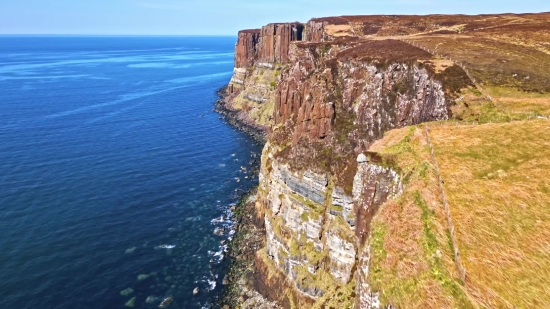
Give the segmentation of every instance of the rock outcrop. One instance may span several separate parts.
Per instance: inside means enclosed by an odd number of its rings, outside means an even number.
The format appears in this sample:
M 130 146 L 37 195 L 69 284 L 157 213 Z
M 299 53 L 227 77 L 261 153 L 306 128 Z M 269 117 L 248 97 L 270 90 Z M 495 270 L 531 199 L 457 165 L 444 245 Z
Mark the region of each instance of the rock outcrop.
M 282 68 L 289 61 L 291 43 L 303 40 L 304 25 L 299 23 L 274 23 L 265 26 L 260 29 L 240 30 L 235 48 L 235 63 L 234 74 L 221 99 L 218 103 L 218 110 L 229 116 L 230 120 L 235 119 L 234 123 L 244 123 L 246 127 L 254 131 L 260 131 L 266 134 L 272 122 L 273 112 L 277 86 Z
M 260 29 L 251 29 L 249 30 L 245 30 L 239 31 L 238 36 L 237 42 L 235 48 L 235 68 L 245 68 L 254 65 L 256 59 L 257 51 L 257 45 L 259 41 L 260 37 Z
M 389 130 L 429 121 L 446 120 L 451 116 L 450 106 L 455 96 L 455 87 L 466 87 L 471 83 L 465 72 L 457 66 L 438 71 L 430 62 L 434 56 L 429 52 L 393 38 L 364 41 L 363 34 L 355 35 L 358 26 L 343 18 L 313 19 L 306 24 L 294 23 L 269 24 L 258 30 L 240 31 L 236 47 L 235 71 L 229 87 L 227 105 L 238 110 L 270 131 L 263 151 L 256 211 L 264 217 L 261 227 L 265 227 L 266 246 L 257 253 L 255 285 L 260 292 L 286 306 L 306 308 L 316 303 L 339 308 L 378 308 L 378 295 L 369 288 L 368 275 L 371 253 L 367 242 L 370 232 L 370 222 L 380 206 L 403 193 L 403 174 L 368 149 Z
M 301 41 L 304 27 L 301 23 L 273 23 L 275 24 L 270 24 L 261 28 L 261 39 L 258 48 L 258 61 L 261 63 L 288 62 L 290 43 L 296 41 Z

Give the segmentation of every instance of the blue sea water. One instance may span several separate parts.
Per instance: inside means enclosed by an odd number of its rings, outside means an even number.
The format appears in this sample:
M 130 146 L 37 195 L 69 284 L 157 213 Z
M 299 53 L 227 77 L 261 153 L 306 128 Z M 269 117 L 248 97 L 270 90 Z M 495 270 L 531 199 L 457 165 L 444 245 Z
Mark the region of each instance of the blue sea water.
M 38 37 L 0 36 L 0 308 L 60 308 L 124 308 L 126 302 L 135 297 L 135 308 L 157 308 L 164 297 L 172 296 L 175 300 L 168 308 L 207 308 L 219 293 L 227 261 L 220 262 L 220 241 L 230 236 L 229 206 L 236 202 L 238 193 L 252 186 L 256 180 L 245 178 L 240 166 L 249 168 L 251 157 L 260 151 L 246 135 L 231 128 L 212 111 L 217 89 L 226 84 L 232 74 L 235 37 Z M 213 235 L 213 229 L 222 226 L 228 227 L 223 237 Z M 125 297 L 120 292 L 130 287 L 134 291 Z M 194 287 L 200 287 L 199 295 L 193 296 Z M 164 245 L 176 246 L 170 249 L 160 247 Z

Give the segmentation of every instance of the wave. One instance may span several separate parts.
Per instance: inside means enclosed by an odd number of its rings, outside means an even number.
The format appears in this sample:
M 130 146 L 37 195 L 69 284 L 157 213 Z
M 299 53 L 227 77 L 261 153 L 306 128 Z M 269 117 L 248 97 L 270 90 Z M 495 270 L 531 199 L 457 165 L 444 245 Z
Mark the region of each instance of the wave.
M 130 64 L 126 66 L 129 68 L 170 68 L 175 66 L 176 65 L 172 63 L 160 62 L 147 62 L 145 63 Z
M 232 75 L 234 73 L 231 71 L 227 71 L 229 72 L 218 73 L 189 77 L 179 78 L 167 80 L 165 80 L 165 82 L 174 83 L 185 83 L 192 82 L 196 81 L 207 82 L 217 77 L 228 77 Z
M 45 118 L 48 119 L 56 118 L 80 113 L 95 109 L 119 104 L 141 98 L 183 88 L 188 87 L 187 85 L 185 86 L 173 87 L 161 90 L 156 91 L 142 92 L 133 93 L 122 95 L 120 99 L 108 102 L 91 105 L 75 109 L 54 114 L 46 116 Z M 119 110 L 110 114 L 105 116 L 99 118 L 111 117 L 125 110 Z
M 191 82 L 207 83 L 217 77 L 227 77 L 234 73 L 230 71 L 227 72 L 203 75 L 169 80 L 165 81 L 172 83 L 185 83 L 186 85 L 168 88 L 156 91 L 132 93 L 121 95 L 120 99 L 115 101 L 97 104 L 84 107 L 47 116 L 46 118 L 55 118 L 63 116 L 67 116 L 98 108 L 115 105 L 149 96 L 155 95 L 192 86 Z M 138 104 L 123 108 L 92 120 L 87 123 L 91 124 L 99 121 L 104 120 L 136 108 L 144 104 L 144 102 L 137 103 Z
M 142 63 L 130 64 L 126 67 L 133 68 L 163 68 L 184 69 L 199 66 L 217 65 L 224 64 L 231 64 L 235 61 L 231 60 L 232 61 L 224 61 L 206 62 L 202 62 L 186 64 L 180 64 L 165 62 L 148 62 Z
M 67 79 L 76 78 L 81 78 L 90 77 L 90 75 L 86 74 L 77 74 L 73 75 L 63 75 L 43 76 L 0 76 L 0 81 L 13 80 L 31 80 L 50 79 L 62 79 L 69 78 Z
M 211 53 L 207 54 L 189 53 L 191 54 L 167 55 L 145 55 L 123 56 L 117 57 L 95 58 L 85 59 L 65 60 L 49 62 L 33 63 L 15 64 L 5 65 L 0 67 L 0 73 L 15 73 L 21 71 L 27 71 L 31 69 L 38 69 L 71 65 L 85 65 L 105 63 L 120 63 L 143 62 L 151 62 L 152 59 L 162 61 L 168 60 L 172 61 L 179 60 L 189 60 L 206 59 L 219 58 L 225 56 L 233 56 L 233 53 Z

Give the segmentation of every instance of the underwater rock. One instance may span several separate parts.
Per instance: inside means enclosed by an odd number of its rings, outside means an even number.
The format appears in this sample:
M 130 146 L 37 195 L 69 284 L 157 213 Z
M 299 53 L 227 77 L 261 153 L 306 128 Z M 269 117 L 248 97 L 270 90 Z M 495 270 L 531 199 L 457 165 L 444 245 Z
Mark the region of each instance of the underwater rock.
M 127 296 L 133 293 L 135 291 L 131 288 L 127 288 L 127 289 L 121 291 L 120 294 L 120 295 L 125 296 Z
M 126 308 L 127 307 L 131 307 L 131 308 L 135 306 L 136 298 L 137 297 L 134 297 L 132 298 L 128 301 L 125 303 Z
M 168 306 L 172 303 L 174 299 L 172 297 L 168 297 L 166 298 L 160 303 L 159 308 L 166 308 Z
M 125 249 L 125 254 L 129 254 L 134 253 L 134 252 L 136 249 L 136 247 L 131 247 L 133 248 L 130 248 L 126 250 Z
M 225 231 L 225 228 L 221 227 L 217 227 L 214 231 L 214 234 L 218 236 L 222 236 Z
M 137 280 L 140 281 L 146 280 L 146 279 L 150 277 L 150 275 L 144 274 L 140 274 L 139 276 L 138 274 Z
M 146 303 L 150 304 L 154 302 L 155 302 L 155 301 L 157 298 L 153 296 L 148 296 L 146 300 Z
M 163 244 L 165 245 L 160 245 L 154 248 L 157 249 L 172 249 L 176 247 L 175 245 L 171 245 Z

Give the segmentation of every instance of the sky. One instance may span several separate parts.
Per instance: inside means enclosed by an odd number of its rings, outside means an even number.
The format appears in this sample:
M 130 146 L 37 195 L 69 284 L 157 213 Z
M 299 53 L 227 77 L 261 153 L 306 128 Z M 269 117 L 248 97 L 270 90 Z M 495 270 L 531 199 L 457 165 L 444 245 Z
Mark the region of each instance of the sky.
M 174 0 L 19 0 L 0 0 L 0 34 L 72 34 L 95 35 L 236 35 L 237 31 L 242 29 L 257 28 L 269 23 L 298 21 L 305 22 L 314 17 L 350 15 L 397 14 L 473 14 L 545 12 L 550 11 L 550 0 L 457 0 L 453 1 L 435 0 L 316 0 L 299 1 L 279 0 L 262 1 L 258 0 L 210 0 L 206 1 Z

